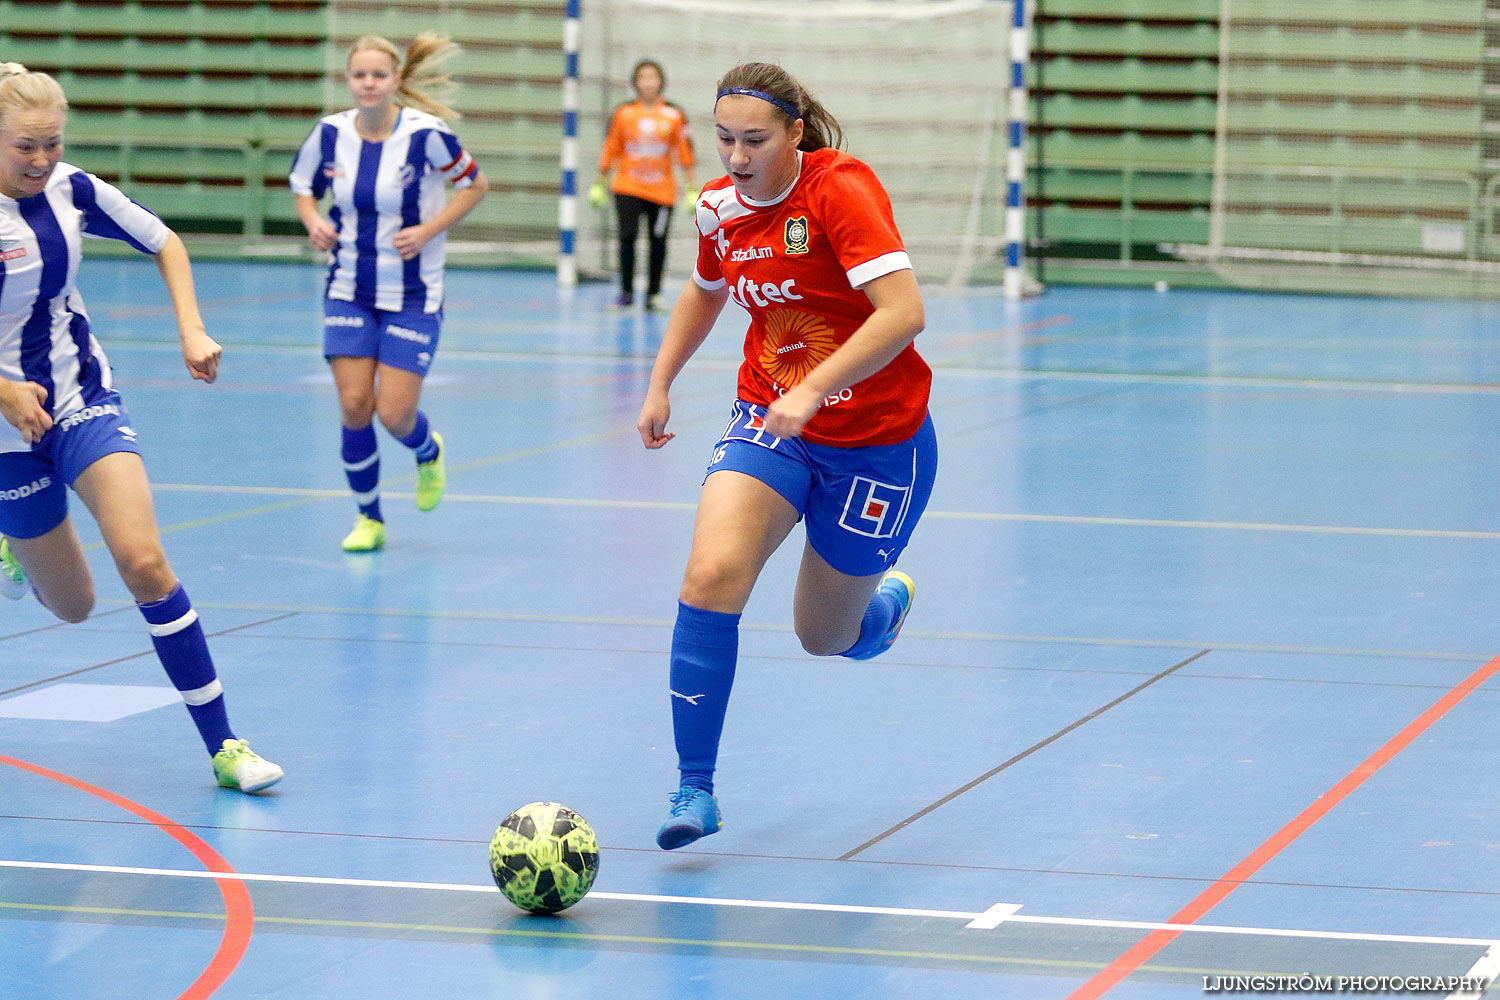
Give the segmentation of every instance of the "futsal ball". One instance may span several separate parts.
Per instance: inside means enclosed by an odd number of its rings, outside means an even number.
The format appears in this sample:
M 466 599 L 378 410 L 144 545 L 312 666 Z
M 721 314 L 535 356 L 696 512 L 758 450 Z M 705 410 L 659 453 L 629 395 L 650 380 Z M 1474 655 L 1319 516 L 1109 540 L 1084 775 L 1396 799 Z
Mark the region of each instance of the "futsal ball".
M 516 906 L 533 913 L 555 913 L 577 903 L 590 889 L 598 872 L 599 850 L 595 832 L 583 817 L 566 806 L 551 802 L 535 802 L 522 806 L 505 818 L 495 832 L 490 845 L 490 864 L 493 877 L 501 892 Z

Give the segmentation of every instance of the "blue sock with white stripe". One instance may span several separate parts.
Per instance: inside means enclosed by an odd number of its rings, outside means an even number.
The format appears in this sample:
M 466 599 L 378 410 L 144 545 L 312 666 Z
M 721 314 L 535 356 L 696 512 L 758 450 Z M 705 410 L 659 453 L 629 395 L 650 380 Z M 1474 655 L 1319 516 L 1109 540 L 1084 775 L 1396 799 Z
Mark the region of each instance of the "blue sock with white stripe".
M 877 589 L 873 595 L 863 617 L 859 636 L 853 646 L 839 655 L 856 658 L 873 650 L 883 643 L 887 634 L 901 612 L 900 604 L 896 597 Z
M 416 462 L 423 463 L 432 461 L 438 456 L 438 444 L 431 434 L 428 419 L 422 411 L 418 410 L 413 430 L 405 437 L 398 439 L 401 443 L 415 452 Z
M 682 784 L 712 792 L 718 750 L 736 667 L 740 615 L 703 610 L 680 602 L 672 639 L 669 679 L 675 743 L 678 754 Z
M 157 602 L 137 605 L 149 626 L 157 654 L 170 680 L 186 702 L 188 710 L 211 755 L 220 749 L 224 740 L 235 738 L 228 722 L 222 688 L 218 680 L 201 625 L 180 582 L 168 596 Z
M 347 480 L 356 500 L 360 512 L 376 521 L 383 521 L 380 507 L 379 488 L 380 466 L 376 434 L 373 425 L 353 430 L 346 427 L 342 429 L 342 457 Z

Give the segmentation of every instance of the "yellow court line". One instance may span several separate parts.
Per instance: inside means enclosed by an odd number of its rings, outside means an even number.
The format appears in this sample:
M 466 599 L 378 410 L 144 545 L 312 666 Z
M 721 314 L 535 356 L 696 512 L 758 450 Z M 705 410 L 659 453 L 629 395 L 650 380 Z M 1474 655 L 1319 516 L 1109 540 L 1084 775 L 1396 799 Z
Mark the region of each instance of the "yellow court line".
M 1209 639 L 1185 640 L 1118 637 L 937 631 L 906 628 L 901 635 L 926 639 L 982 642 L 1112 646 L 1171 649 L 1185 648 L 1230 651 L 1349 656 L 1466 662 L 1487 662 L 1494 654 L 1443 651 L 1217 642 Z M 511 612 L 455 611 L 402 608 L 382 608 L 202 601 L 194 599 L 196 607 L 222 611 L 241 611 L 262 614 L 339 615 L 464 621 L 521 622 L 540 624 L 592 625 L 655 628 L 670 628 L 672 619 L 614 617 Z M 742 631 L 792 633 L 793 625 L 741 622 Z M 128 601 L 100 597 L 99 603 L 132 606 Z
M 1500 540 L 1500 531 L 1492 531 L 1282 523 L 1185 520 L 997 512 L 927 511 L 923 516 L 930 519 L 1204 530 L 1478 540 Z M 443 499 L 449 503 L 466 503 L 632 509 L 695 510 L 697 501 L 660 501 L 449 493 Z M 153 484 L 153 489 L 169 492 L 294 496 L 304 498 L 301 502 L 348 496 L 347 491 L 273 486 L 223 486 L 203 484 Z M 626 433 L 620 432 L 577 439 L 560 445 L 522 451 L 452 467 L 449 471 L 474 469 L 539 454 L 562 447 L 585 444 Z M 295 501 L 173 526 L 174 530 L 294 506 Z M 406 499 L 413 494 L 391 492 L 385 495 Z
M 269 916 L 257 913 L 254 919 L 257 924 L 418 933 L 430 933 L 490 937 L 508 937 L 608 944 L 629 944 L 777 952 L 808 955 L 971 963 L 981 965 L 1005 965 L 1086 971 L 1102 969 L 1106 963 L 973 954 L 771 942 L 701 939 L 562 931 L 311 918 Z M 0 900 L 0 909 L 76 914 L 86 916 L 110 916 L 197 920 L 223 922 L 222 913 L 211 913 L 5 902 Z M 1225 974 L 1225 970 L 1143 965 L 1143 971 L 1192 975 Z

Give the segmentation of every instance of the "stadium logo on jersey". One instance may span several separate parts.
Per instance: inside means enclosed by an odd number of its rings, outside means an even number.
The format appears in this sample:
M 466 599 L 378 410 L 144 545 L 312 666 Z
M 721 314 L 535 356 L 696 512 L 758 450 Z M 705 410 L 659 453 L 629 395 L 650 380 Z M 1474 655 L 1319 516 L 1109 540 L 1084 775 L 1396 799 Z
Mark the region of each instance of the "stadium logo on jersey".
M 0 500 L 9 501 L 22 500 L 52 486 L 52 480 L 50 476 L 43 476 L 30 484 L 11 489 L 0 490 Z
M 19 239 L 0 239 L 0 261 L 15 259 L 26 256 L 26 250 Z
M 854 533 L 873 538 L 892 538 L 899 531 L 907 510 L 910 489 L 856 476 L 850 490 L 839 522 L 841 527 Z
M 729 255 L 732 261 L 738 262 L 769 258 L 774 256 L 774 251 L 769 247 L 754 247 L 746 249 L 735 250 Z
M 806 254 L 809 250 L 809 232 L 806 216 L 800 216 L 786 220 L 784 234 L 785 249 L 787 254 L 792 255 Z

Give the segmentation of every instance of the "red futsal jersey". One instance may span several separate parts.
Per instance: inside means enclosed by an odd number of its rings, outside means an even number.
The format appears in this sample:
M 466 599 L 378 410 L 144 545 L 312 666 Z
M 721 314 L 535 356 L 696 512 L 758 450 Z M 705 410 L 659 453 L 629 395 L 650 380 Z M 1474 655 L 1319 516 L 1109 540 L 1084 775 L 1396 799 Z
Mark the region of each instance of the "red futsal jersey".
M 788 194 L 771 204 L 751 203 L 738 195 L 727 175 L 707 184 L 696 206 L 699 249 L 694 278 L 706 291 L 727 287 L 731 297 L 751 314 L 738 381 L 739 398 L 764 406 L 795 385 L 844 343 L 875 310 L 861 287 L 873 279 L 911 266 L 893 217 L 888 196 L 871 168 L 848 154 L 829 148 L 799 154 L 799 175 Z M 808 423 L 801 437 L 812 443 L 844 447 L 897 444 L 913 436 L 926 418 L 932 371 L 909 344 L 889 364 L 860 383 L 834 391 Z

